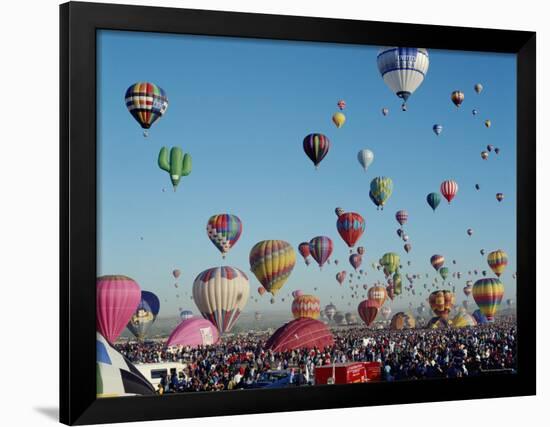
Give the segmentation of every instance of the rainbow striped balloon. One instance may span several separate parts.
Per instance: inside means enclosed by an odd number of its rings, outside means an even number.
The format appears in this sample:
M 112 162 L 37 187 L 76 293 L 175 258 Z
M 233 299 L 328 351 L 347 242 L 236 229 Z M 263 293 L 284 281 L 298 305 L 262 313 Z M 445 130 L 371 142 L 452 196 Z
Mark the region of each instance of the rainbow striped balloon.
M 265 240 L 257 243 L 251 250 L 249 256 L 250 268 L 264 288 L 274 296 L 275 296 L 286 282 L 290 275 L 295 265 L 296 259 L 296 254 L 290 243 L 280 240 Z
M 315 260 L 321 269 L 324 264 L 330 257 L 332 253 L 333 249 L 333 242 L 329 237 L 325 236 L 317 236 L 310 240 L 309 244 L 310 248 L 310 254 Z
M 315 319 L 319 318 L 320 314 L 320 300 L 318 297 L 311 295 L 300 295 L 295 298 L 293 302 L 291 307 L 292 313 L 295 319 L 302 318 L 308 318 Z
M 475 282 L 472 291 L 473 297 L 483 315 L 490 321 L 492 321 L 501 303 L 504 293 L 504 286 L 500 280 L 495 278 L 484 278 Z
M 494 273 L 499 277 L 504 271 L 508 263 L 508 255 L 502 250 L 500 249 L 489 253 L 487 259 L 488 264 Z

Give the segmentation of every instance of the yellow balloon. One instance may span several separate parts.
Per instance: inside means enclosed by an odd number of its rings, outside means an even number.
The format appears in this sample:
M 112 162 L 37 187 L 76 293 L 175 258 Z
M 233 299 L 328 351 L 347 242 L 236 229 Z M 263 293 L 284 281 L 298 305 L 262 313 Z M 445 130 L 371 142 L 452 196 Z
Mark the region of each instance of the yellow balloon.
M 340 112 L 336 112 L 332 117 L 332 120 L 334 124 L 335 124 L 337 128 L 341 128 L 344 124 L 346 120 L 346 118 L 344 114 Z

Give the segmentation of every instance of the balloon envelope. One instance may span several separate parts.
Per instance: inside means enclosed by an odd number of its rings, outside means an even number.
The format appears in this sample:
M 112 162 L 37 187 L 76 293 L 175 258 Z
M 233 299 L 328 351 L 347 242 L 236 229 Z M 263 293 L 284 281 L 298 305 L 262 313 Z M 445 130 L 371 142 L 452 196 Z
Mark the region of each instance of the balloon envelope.
M 99 277 L 96 282 L 96 325 L 97 331 L 111 343 L 115 341 L 126 326 L 136 309 L 141 299 L 141 290 L 138 284 L 132 279 L 126 276 L 120 275 L 109 275 Z
M 181 322 L 171 333 L 166 343 L 166 347 L 177 346 L 183 346 L 196 347 L 216 344 L 219 340 L 219 334 L 218 330 L 214 324 L 208 320 L 198 317 L 191 317 Z
M 325 324 L 321 321 L 308 318 L 299 318 L 287 323 L 275 331 L 275 332 L 267 341 L 265 345 L 266 349 L 278 352 L 285 351 L 290 351 L 298 349 L 310 349 L 315 348 L 322 349 L 334 346 L 334 338 L 332 334 Z

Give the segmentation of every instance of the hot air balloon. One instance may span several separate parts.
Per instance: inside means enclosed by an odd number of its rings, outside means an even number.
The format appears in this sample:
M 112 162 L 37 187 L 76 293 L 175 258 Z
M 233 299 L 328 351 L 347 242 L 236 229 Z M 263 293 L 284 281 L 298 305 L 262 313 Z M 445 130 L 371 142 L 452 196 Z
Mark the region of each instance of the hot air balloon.
M 396 295 L 400 295 L 402 292 L 402 279 L 400 274 L 398 273 L 400 272 L 396 272 L 393 276 L 393 285 L 394 294 Z
M 157 296 L 151 292 L 147 291 L 141 291 L 141 299 L 135 311 L 131 317 L 127 325 L 128 330 L 140 341 L 144 340 L 151 326 L 156 319 L 157 316 L 160 309 L 160 302 Z
M 411 94 L 420 86 L 424 79 L 429 67 L 429 57 L 427 49 L 421 48 L 396 47 L 387 47 L 382 49 L 378 52 L 377 59 L 378 69 L 385 83 L 397 96 L 403 100 L 402 109 L 406 110 L 406 103 Z
M 351 249 L 360 238 L 365 230 L 365 222 L 363 218 L 360 214 L 352 212 L 346 212 L 339 216 L 336 224 L 338 232 L 342 238 Z
M 488 323 L 488 319 L 482 313 L 479 309 L 477 309 L 472 313 L 472 317 L 476 320 L 477 324 L 480 325 L 486 324 Z
M 239 269 L 227 266 L 211 268 L 200 273 L 193 282 L 193 298 L 202 316 L 206 319 L 213 323 L 221 334 L 230 331 L 238 319 L 248 300 L 249 296 L 249 281 L 247 276 Z
M 436 255 L 438 254 L 434 255 L 430 258 L 430 262 L 434 269 L 437 271 L 444 265 L 445 259 L 442 255 Z
M 433 128 L 433 132 L 438 136 L 440 135 L 443 129 L 443 126 L 439 124 L 434 124 L 432 130 Z
M 206 228 L 208 237 L 211 241 L 222 254 L 223 258 L 236 243 L 240 237 L 242 230 L 242 224 L 240 219 L 235 215 L 223 213 L 211 216 L 208 221 Z
M 337 105 L 340 110 L 344 110 L 346 106 L 346 102 L 343 100 L 339 100 L 337 103 Z
M 177 269 L 174 269 L 172 273 L 174 278 L 178 279 L 179 278 L 181 274 L 181 270 Z
M 380 260 L 380 263 L 388 273 L 388 274 L 392 274 L 396 272 L 399 267 L 400 263 L 400 258 L 398 254 L 392 252 L 390 253 L 385 253 Z
M 295 319 L 302 318 L 306 318 L 317 319 L 320 314 L 320 300 L 318 297 L 311 295 L 303 295 L 296 297 L 293 301 L 291 308 L 292 313 Z
M 496 198 L 498 202 L 501 202 L 504 198 L 504 197 L 503 193 L 496 193 Z
M 263 317 L 261 312 L 257 311 L 254 314 L 254 318 L 256 322 L 260 321 L 262 318 Z
M 495 278 L 484 278 L 475 282 L 472 291 L 473 297 L 481 312 L 487 319 L 488 321 L 492 321 L 501 303 L 504 293 L 504 286 L 500 280 Z
M 441 201 L 441 198 L 439 194 L 437 193 L 429 193 L 426 198 L 427 202 L 434 212 L 439 205 Z
M 474 115 L 474 116 L 478 114 L 478 111 L 475 109 L 472 110 L 472 115 Z
M 329 321 L 333 321 L 332 320 L 336 312 L 336 307 L 332 304 L 330 304 L 325 307 L 324 312 L 326 316 Z
M 357 253 L 360 255 L 363 255 L 365 252 L 365 248 L 363 246 L 359 246 L 357 249 Z M 362 270 L 361 269 L 360 274 L 362 274 Z
M 453 180 L 446 180 L 441 183 L 440 189 L 441 193 L 449 203 L 452 201 L 458 191 L 458 184 Z
M 320 163 L 328 153 L 330 148 L 330 141 L 325 135 L 317 133 L 313 133 L 306 136 L 303 141 L 303 149 L 306 154 L 314 164 L 317 169 Z
M 464 100 L 464 93 L 458 90 L 456 90 L 452 92 L 451 96 L 451 100 L 455 105 L 458 109 L 459 108 Z
M 310 240 L 309 244 L 310 248 L 310 253 L 313 258 L 318 264 L 321 269 L 324 264 L 330 257 L 332 253 L 333 249 L 333 244 L 332 240 L 328 237 L 324 236 L 317 236 Z
M 172 147 L 169 152 L 168 147 L 162 147 L 158 156 L 158 164 L 159 168 L 169 173 L 174 190 L 175 192 L 182 177 L 188 176 L 192 170 L 192 159 L 189 153 L 184 153 L 180 147 Z
M 479 184 L 475 184 L 475 188 L 476 190 L 480 190 L 480 185 Z
M 219 334 L 218 330 L 214 324 L 208 320 L 198 317 L 189 317 L 191 318 L 184 319 L 171 333 L 166 343 L 166 347 L 182 346 L 194 348 L 204 346 L 217 344 L 219 340 Z
M 385 107 L 383 109 L 382 107 L 382 111 L 381 109 L 383 115 L 386 116 L 389 114 L 389 109 Z
M 263 286 L 259 286 L 261 287 L 258 287 L 257 291 L 260 296 L 262 296 L 266 291 L 266 290 Z
M 483 88 L 482 84 L 478 83 L 477 82 L 474 86 L 474 89 L 477 94 L 480 94 L 482 92 Z
M 480 155 L 483 160 L 487 160 L 489 156 L 489 153 L 486 151 L 482 151 Z
M 380 311 L 385 320 L 387 320 L 389 317 L 391 313 L 391 308 L 388 306 L 383 306 Z
M 338 207 L 336 208 L 335 209 L 335 213 L 337 216 L 338 217 L 344 213 L 345 212 L 343 208 L 339 207 Z
M 346 324 L 345 315 L 343 312 L 337 311 L 334 316 L 334 320 L 337 325 L 344 325 Z
M 125 101 L 127 109 L 144 130 L 143 135 L 148 137 L 148 130 L 166 111 L 168 107 L 168 99 L 164 90 L 155 84 L 146 82 L 139 82 L 130 86 L 127 90 L 125 96 Z
M 449 269 L 446 267 L 442 267 L 439 269 L 439 273 L 443 280 L 445 281 L 448 276 L 449 272 Z
M 414 329 L 416 325 L 416 321 L 414 316 L 401 312 L 397 312 L 392 318 L 390 325 L 390 329 L 393 330 Z
M 111 343 L 115 342 L 118 337 L 125 327 L 132 316 L 141 300 L 141 290 L 138 284 L 132 279 L 126 276 L 120 275 L 108 275 L 99 277 L 96 282 L 96 328 L 99 333 Z
M 409 240 L 409 236 L 407 234 L 403 234 L 402 236 L 402 240 L 406 242 Z
M 368 289 L 367 296 L 368 300 L 372 302 L 377 308 L 381 308 L 385 302 L 388 295 L 387 291 L 385 287 L 380 285 L 375 285 Z
M 494 150 L 494 151 L 497 156 L 500 152 L 500 148 L 496 147 Z
M 499 277 L 504 271 L 508 263 L 508 256 L 503 250 L 499 249 L 488 254 L 487 261 L 488 264 L 494 273 Z
M 298 249 L 298 250 L 300 254 L 304 259 L 304 261 L 308 261 L 307 260 L 310 255 L 309 242 L 303 242 L 299 244 Z
M 374 159 L 374 154 L 371 150 L 367 149 L 363 149 L 358 152 L 357 157 L 360 164 L 363 168 L 366 172 L 368 168 L 372 163 Z
M 472 286 L 465 286 L 463 289 L 464 294 L 468 297 L 470 294 L 471 296 L 472 290 Z
M 369 300 L 363 300 L 358 306 L 357 310 L 360 317 L 366 325 L 368 327 L 373 323 L 377 316 L 379 308 L 375 301 Z
M 356 324 L 357 322 L 357 318 L 354 313 L 346 312 L 345 315 L 346 324 L 351 325 Z M 349 302 L 348 305 L 350 305 Z
M 334 346 L 334 338 L 332 334 L 325 324 L 321 321 L 309 318 L 299 318 L 287 323 L 275 331 L 275 333 L 265 342 L 265 349 L 275 352 L 282 352 L 291 351 L 299 349 L 311 349 L 315 348 L 322 349 Z
M 472 236 L 473 234 L 473 229 L 469 228 L 467 230 L 467 234 L 468 236 Z
M 275 296 L 286 282 L 290 275 L 295 265 L 296 259 L 296 255 L 294 250 L 290 244 L 281 240 L 266 240 L 256 243 L 250 252 L 249 256 L 250 268 L 264 288 L 274 296 Z
M 411 244 L 407 243 L 404 246 L 404 250 L 408 253 L 410 252 L 412 248 Z
M 482 250 L 481 248 L 480 253 L 482 256 L 485 254 L 485 250 L 483 249 Z
M 370 186 L 370 195 L 371 199 L 377 207 L 382 209 L 387 201 L 391 195 L 393 190 L 393 183 L 391 178 L 385 177 L 376 177 L 371 181 Z
M 333 114 L 332 119 L 333 122 L 337 128 L 341 128 L 345 123 L 346 119 L 346 117 L 343 113 L 339 112 L 337 112 Z
M 395 216 L 398 223 L 402 226 L 407 222 L 408 218 L 408 212 L 404 210 L 400 210 L 396 212 Z
M 386 287 L 386 291 L 389 298 L 393 301 L 395 297 L 395 292 L 393 286 L 394 285 L 389 285 Z
M 296 298 L 302 295 L 304 295 L 304 292 L 301 290 L 296 290 L 291 293 L 291 294 L 293 298 Z
M 185 320 L 189 319 L 193 317 L 193 312 L 189 310 L 181 310 L 180 313 L 180 318 L 183 320 Z
M 493 150 L 494 146 L 492 144 L 488 144 L 486 148 L 487 148 L 487 151 L 491 152 Z
M 455 302 L 455 298 L 454 293 L 447 290 L 438 290 L 431 293 L 429 297 L 428 301 L 432 310 L 438 317 L 447 318 Z
M 491 126 L 491 121 L 487 119 L 487 120 L 484 121 L 484 124 L 486 128 L 490 128 Z
M 360 266 L 362 261 L 362 257 L 358 254 L 351 254 L 349 258 L 350 265 L 356 270 Z

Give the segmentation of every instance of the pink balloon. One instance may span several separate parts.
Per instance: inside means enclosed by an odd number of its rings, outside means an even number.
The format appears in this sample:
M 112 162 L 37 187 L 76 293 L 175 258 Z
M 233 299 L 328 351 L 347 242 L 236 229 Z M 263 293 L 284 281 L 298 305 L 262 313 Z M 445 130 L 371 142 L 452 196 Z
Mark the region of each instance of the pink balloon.
M 166 345 L 167 347 L 180 345 L 184 346 L 195 347 L 205 345 L 211 345 L 216 344 L 219 340 L 219 333 L 217 328 L 208 320 L 198 317 L 192 317 L 183 321 L 173 330 L 168 339 Z
M 141 300 L 141 290 L 139 285 L 132 279 L 126 276 L 120 275 L 110 275 L 99 277 L 96 282 L 96 330 L 111 343 L 115 342 L 128 323 Z

